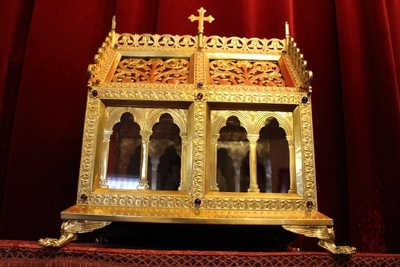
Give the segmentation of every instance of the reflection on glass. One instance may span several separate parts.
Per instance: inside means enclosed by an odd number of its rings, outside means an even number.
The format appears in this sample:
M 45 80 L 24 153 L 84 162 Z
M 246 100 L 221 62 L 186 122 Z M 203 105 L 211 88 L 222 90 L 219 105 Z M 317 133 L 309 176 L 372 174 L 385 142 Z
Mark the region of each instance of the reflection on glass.
M 247 131 L 241 126 L 238 118 L 234 116 L 227 118 L 226 126 L 222 127 L 220 131 L 220 136 L 218 140 L 217 161 L 217 183 L 220 192 L 248 192 L 250 181 L 250 171 L 249 156 L 250 146 L 247 137 Z M 257 182 L 260 192 L 287 193 L 290 187 L 289 164 L 289 149 L 285 131 L 280 127 L 278 122 L 275 118 L 271 118 L 266 121 L 265 125 L 259 132 L 259 139 L 257 143 L 257 163 L 256 167 L 257 177 Z
M 260 156 L 266 169 L 267 182 L 266 184 L 268 192 L 279 193 L 287 193 L 290 187 L 289 162 L 289 149 L 285 131 L 280 127 L 278 122 L 275 118 L 271 118 L 266 121 L 265 126 L 260 131 L 260 137 L 257 145 L 257 149 Z
M 226 126 L 222 127 L 219 133 L 217 156 L 217 182 L 220 192 L 246 192 L 249 187 L 250 182 L 244 180 L 246 177 L 241 176 L 240 170 L 242 165 L 242 159 L 245 157 L 249 150 L 249 143 L 247 139 L 247 132 L 240 124 L 240 122 L 237 117 L 232 116 L 227 119 Z
M 171 145 L 165 149 L 165 153 L 160 156 L 157 172 L 157 189 L 160 190 L 178 190 L 180 182 L 181 157 L 177 153 L 175 147 Z
M 150 139 L 150 144 L 149 153 L 151 157 L 153 168 L 152 167 L 153 176 L 157 178 L 149 181 L 150 189 L 153 190 L 172 190 L 177 191 L 180 184 L 181 176 L 181 140 L 179 127 L 174 123 L 172 117 L 166 113 L 161 116 L 159 122 L 153 126 L 153 133 Z
M 140 159 L 141 143 L 140 128 L 138 124 L 134 122 L 133 114 L 129 113 L 124 113 L 121 117 L 120 122 L 114 125 L 112 134 L 110 138 L 108 169 L 107 179 L 109 188 L 116 189 L 136 189 L 137 186 L 140 179 Z
M 219 148 L 217 151 L 217 181 L 218 187 L 220 192 L 234 192 L 235 190 L 235 172 L 234 163 L 232 158 L 229 154 L 228 150 L 225 148 Z
M 241 180 L 240 192 L 246 192 L 249 187 L 250 181 L 250 168 L 249 157 L 249 153 L 248 151 L 246 155 L 242 160 L 240 170 L 240 182 Z M 258 187 L 260 190 L 260 192 L 267 192 L 266 189 L 266 170 L 263 163 L 262 159 L 259 157 L 257 157 L 257 166 L 256 170 L 257 174 L 257 181 Z
M 124 113 L 121 117 L 120 122 L 114 125 L 112 134 L 110 138 L 108 169 L 107 179 L 109 188 L 114 189 L 137 189 L 140 180 L 140 176 L 142 165 L 142 139 L 140 135 L 140 128 L 138 124 L 134 122 L 134 116 L 130 113 Z M 150 190 L 173 190 L 177 191 L 180 184 L 181 174 L 181 140 L 179 127 L 173 122 L 172 117 L 168 114 L 164 114 L 160 116 L 159 122 L 154 125 L 152 131 L 154 132 L 150 138 L 148 162 L 147 182 L 149 186 Z

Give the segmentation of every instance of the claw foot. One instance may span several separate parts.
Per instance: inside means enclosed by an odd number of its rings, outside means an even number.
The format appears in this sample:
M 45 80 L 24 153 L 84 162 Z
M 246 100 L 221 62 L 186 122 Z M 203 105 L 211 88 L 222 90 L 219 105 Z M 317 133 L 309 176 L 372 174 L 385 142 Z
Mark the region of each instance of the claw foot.
M 349 255 L 354 253 L 356 252 L 356 248 L 355 247 L 347 246 L 336 246 L 335 244 L 326 242 L 327 241 L 321 240 L 318 243 L 319 246 L 325 249 L 333 254 Z
M 308 237 L 312 237 L 320 239 L 318 243 L 319 246 L 325 249 L 333 254 L 340 254 L 347 255 L 352 254 L 356 252 L 356 248 L 349 246 L 335 246 L 335 235 L 333 227 L 328 228 L 327 226 L 305 226 L 287 225 L 283 225 L 284 229 L 295 233 L 304 235 Z
M 106 221 L 102 221 L 80 220 L 70 220 L 62 222 L 64 223 L 61 226 L 61 236 L 59 239 L 51 238 L 43 238 L 38 241 L 39 245 L 42 245 L 48 247 L 60 247 L 64 246 L 73 241 L 78 239 L 77 233 L 85 233 L 90 232 L 96 229 L 98 229 L 110 224 L 112 222 Z
M 43 246 L 50 247 L 62 247 L 68 244 L 69 243 L 74 241 L 78 239 L 77 234 L 71 233 L 70 233 L 60 237 L 59 239 L 53 238 L 45 238 L 39 239 L 38 243 Z

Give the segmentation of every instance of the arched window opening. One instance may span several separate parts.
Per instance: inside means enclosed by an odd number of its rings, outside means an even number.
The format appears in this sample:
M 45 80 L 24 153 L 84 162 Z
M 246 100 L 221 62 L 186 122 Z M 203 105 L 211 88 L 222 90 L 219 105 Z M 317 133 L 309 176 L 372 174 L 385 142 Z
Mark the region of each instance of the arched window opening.
M 232 116 L 227 119 L 225 126 L 220 129 L 218 142 L 217 159 L 217 183 L 220 192 L 246 192 L 249 187 L 249 178 L 244 175 L 242 170 L 243 166 L 243 160 L 249 152 L 249 142 L 247 139 L 247 132 L 245 128 L 240 125 L 239 119 L 235 116 Z
M 149 154 L 151 159 L 152 167 L 151 171 L 153 179 L 147 179 L 151 190 L 170 190 L 177 191 L 181 181 L 181 155 L 182 145 L 179 127 L 175 124 L 171 115 L 167 113 L 165 113 L 160 116 L 159 122 L 153 126 L 153 133 L 150 139 Z
M 286 138 L 286 132 L 279 126 L 279 122 L 274 118 L 268 118 L 265 125 L 260 131 L 260 136 L 257 145 L 257 151 L 265 168 L 266 179 L 264 184 L 259 184 L 260 190 L 264 185 L 266 192 L 279 193 L 287 193 L 290 188 L 289 152 L 288 142 Z
M 112 133 L 110 137 L 110 141 L 109 156 L 107 173 L 108 187 L 114 189 L 136 189 L 138 183 L 140 179 L 140 156 L 141 144 L 140 127 L 134 120 L 134 116 L 130 113 L 126 112 L 121 116 L 120 121 L 114 125 Z

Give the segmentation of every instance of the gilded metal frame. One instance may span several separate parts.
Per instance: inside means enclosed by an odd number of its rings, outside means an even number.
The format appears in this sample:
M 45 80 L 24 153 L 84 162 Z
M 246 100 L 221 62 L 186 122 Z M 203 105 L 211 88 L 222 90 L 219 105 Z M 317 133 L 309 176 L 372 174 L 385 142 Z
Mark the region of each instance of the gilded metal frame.
M 200 31 L 198 36 L 185 36 L 115 33 L 115 20 L 112 29 L 94 58 L 94 63 L 88 66 L 88 91 L 78 188 L 75 205 L 60 213 L 63 221 L 61 239 L 46 238 L 39 241 L 41 245 L 59 247 L 77 238 L 77 234 L 103 227 L 114 221 L 137 222 L 282 225 L 287 230 L 321 239 L 319 245 L 336 254 L 351 254 L 356 250 L 352 247 L 336 247 L 334 243 L 333 220 L 318 211 L 313 138 L 311 88 L 312 72 L 307 70 L 307 64 L 293 39 L 289 35 L 289 25 L 285 25 L 285 39 L 270 39 L 206 36 Z M 275 117 L 286 133 L 289 146 L 291 187 L 288 193 L 260 193 L 251 185 L 248 193 L 218 192 L 215 175 L 216 142 L 219 130 L 230 115 L 238 116 L 248 132 L 250 150 L 254 149 L 259 130 L 267 118 Z M 163 113 L 169 113 L 179 127 L 182 140 L 182 181 L 178 191 L 150 191 L 146 179 L 146 168 L 142 168 L 138 190 L 117 190 L 108 188 L 106 171 L 108 159 L 109 138 L 112 132 L 112 127 L 124 112 L 132 113 L 141 127 L 142 145 L 142 158 L 146 159 L 146 150 L 152 132 L 151 127 Z M 191 73 L 187 84 L 152 83 L 118 83 L 112 81 L 112 76 L 122 57 L 161 58 L 189 58 Z M 286 87 L 276 87 L 245 85 L 216 85 L 209 82 L 209 62 L 213 59 L 262 60 L 277 62 L 286 81 Z

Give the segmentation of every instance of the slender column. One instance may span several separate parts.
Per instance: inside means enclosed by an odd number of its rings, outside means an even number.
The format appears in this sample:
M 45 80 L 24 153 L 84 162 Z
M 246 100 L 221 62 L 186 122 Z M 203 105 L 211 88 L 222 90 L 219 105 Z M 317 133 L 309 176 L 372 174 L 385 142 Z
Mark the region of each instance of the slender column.
M 296 187 L 297 189 L 296 182 L 295 161 L 294 143 L 293 136 L 287 136 L 286 138 L 288 142 L 289 153 L 289 157 L 290 183 L 290 188 L 288 192 L 289 193 L 295 193 L 297 192 Z
M 112 130 L 104 130 L 104 135 L 103 139 L 102 148 L 100 176 L 99 187 L 102 188 L 108 188 L 107 174 L 108 166 L 109 151 L 110 137 L 112 133 Z
M 247 137 L 250 142 L 249 166 L 250 168 L 250 188 L 249 186 L 248 192 L 260 192 L 260 190 L 257 183 L 257 149 L 256 151 L 257 145 L 257 140 L 259 139 L 259 135 L 257 134 L 248 134 Z
M 218 144 L 219 134 L 213 134 L 211 137 L 211 150 L 212 148 L 211 155 L 211 161 L 210 159 L 211 164 L 210 169 L 211 173 L 210 190 L 213 191 L 219 191 L 218 185 L 217 182 L 217 177 L 218 173 L 217 166 L 217 156 Z
M 181 173 L 180 178 L 181 176 L 180 186 L 178 187 L 178 191 L 186 191 L 187 175 L 187 138 L 186 134 L 181 134 L 182 145 L 181 152 L 181 169 L 180 171 Z
M 142 138 L 141 160 L 140 173 L 140 181 L 137 187 L 138 190 L 147 190 L 149 189 L 148 180 L 147 182 L 148 163 L 148 159 L 149 151 L 148 153 L 149 148 L 148 147 L 149 143 L 149 139 L 153 132 L 149 131 L 140 131 L 140 134 Z
M 154 157 L 151 157 L 152 169 L 152 178 L 150 188 L 154 190 L 157 188 L 157 172 L 159 161 L 159 159 L 160 158 L 152 156 Z

